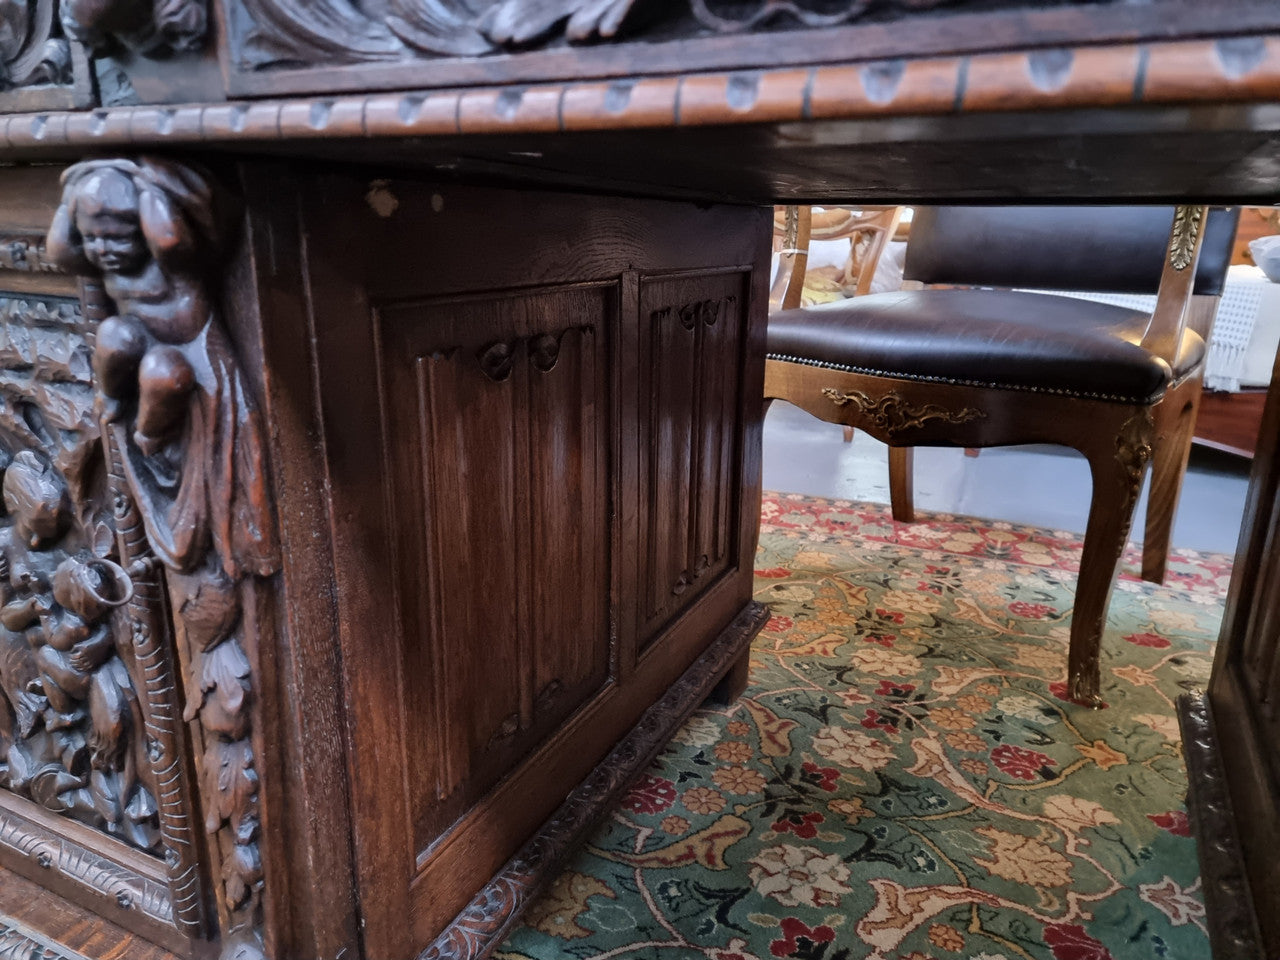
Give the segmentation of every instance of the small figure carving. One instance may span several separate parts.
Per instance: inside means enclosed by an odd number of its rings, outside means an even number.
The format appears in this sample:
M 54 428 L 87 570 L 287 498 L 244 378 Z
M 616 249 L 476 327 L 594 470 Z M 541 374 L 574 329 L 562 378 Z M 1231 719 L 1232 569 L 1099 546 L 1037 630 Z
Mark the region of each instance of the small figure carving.
M 222 225 L 215 214 L 213 192 L 201 174 L 160 160 L 101 160 L 73 165 L 64 175 L 64 197 L 49 232 L 50 257 L 75 274 L 99 277 L 118 313 L 100 323 L 93 365 L 107 423 L 122 420 L 134 411 L 133 449 L 125 458 L 126 473 L 142 504 L 148 537 L 161 560 L 178 571 L 189 572 L 202 562 L 210 540 L 228 577 L 273 572 L 277 558 L 274 524 L 268 521 L 261 430 L 225 332 L 216 318 L 206 271 L 214 267 Z

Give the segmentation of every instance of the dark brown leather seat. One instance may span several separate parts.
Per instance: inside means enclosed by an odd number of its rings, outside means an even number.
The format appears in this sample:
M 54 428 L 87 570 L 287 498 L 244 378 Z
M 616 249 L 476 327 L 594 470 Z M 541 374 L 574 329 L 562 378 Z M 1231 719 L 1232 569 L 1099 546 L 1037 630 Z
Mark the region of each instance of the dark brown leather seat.
M 1084 702 L 1099 703 L 1100 643 L 1110 594 L 1148 463 L 1153 464 L 1142 575 L 1159 583 L 1164 577 L 1172 520 L 1189 452 L 1206 352 L 1205 341 L 1184 322 L 1191 313 L 1210 320 L 1229 265 L 1238 211 L 1163 207 L 952 207 L 917 209 L 907 253 L 905 279 L 947 287 L 859 297 L 822 307 L 778 311 L 769 317 L 765 398 L 787 400 L 830 422 L 865 430 L 890 445 L 890 480 L 895 519 L 911 520 L 911 449 L 920 445 L 977 447 L 1040 442 L 1073 446 L 1088 457 L 1094 486 L 1072 620 L 1068 673 L 1070 695 Z M 1159 293 L 1154 314 L 1077 298 L 1009 289 Z
M 1045 294 L 983 290 L 925 290 L 871 295 L 840 302 L 838 307 L 778 311 L 769 317 L 768 352 L 770 358 L 872 375 L 1138 403 L 1158 400 L 1170 383 L 1202 364 L 1205 341 L 1194 331 L 1186 330 L 1173 366 L 1139 346 L 1151 314 L 1101 303 Z

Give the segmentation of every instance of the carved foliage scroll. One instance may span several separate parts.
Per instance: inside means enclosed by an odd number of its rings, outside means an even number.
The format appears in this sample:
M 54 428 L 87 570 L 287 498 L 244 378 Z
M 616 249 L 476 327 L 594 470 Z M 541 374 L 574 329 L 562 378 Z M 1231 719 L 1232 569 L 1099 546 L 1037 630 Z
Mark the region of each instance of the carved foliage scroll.
M 843 391 L 829 387 L 821 390 L 822 395 L 838 407 L 848 406 L 870 424 L 891 435 L 902 431 L 921 427 L 934 420 L 952 424 L 961 424 L 986 417 L 985 413 L 974 408 L 950 409 L 937 404 L 914 404 L 895 392 L 875 398 L 860 391 Z
M 241 64 L 249 70 L 278 65 L 395 60 L 417 56 L 479 56 L 513 49 L 610 40 L 626 35 L 688 36 L 731 33 L 780 25 L 817 27 L 852 21 L 862 16 L 873 4 L 868 0 L 841 0 L 832 4 L 814 0 L 748 0 L 736 3 L 696 0 L 674 3 L 651 0 L 391 0 L 377 7 L 356 5 L 342 0 L 243 0 L 251 22 L 242 39 Z M 891 0 L 890 5 L 914 9 L 939 5 L 949 0 Z
M 207 27 L 207 0 L 61 0 L 61 15 L 63 27 L 67 35 L 97 52 L 109 52 L 117 43 L 148 56 L 162 56 L 170 53 L 198 49 L 203 42 Z
M 65 84 L 71 82 L 71 57 L 69 45 L 57 21 L 57 0 L 0 0 L 0 89 L 51 84 Z
M 263 427 L 219 315 L 217 270 L 229 219 L 207 175 L 165 160 L 92 160 L 72 166 L 65 174 L 63 200 L 49 233 L 50 254 L 85 280 L 85 303 L 99 301 L 102 314 L 92 360 L 99 410 L 112 461 L 123 538 L 141 526 L 147 551 L 134 564 L 141 574 L 162 567 L 183 657 L 186 712 L 198 744 L 202 809 L 216 864 L 224 956 L 260 957 L 263 877 L 259 849 L 260 807 L 253 721 L 256 634 L 251 626 L 262 579 L 275 573 L 279 563 L 274 514 L 267 492 Z

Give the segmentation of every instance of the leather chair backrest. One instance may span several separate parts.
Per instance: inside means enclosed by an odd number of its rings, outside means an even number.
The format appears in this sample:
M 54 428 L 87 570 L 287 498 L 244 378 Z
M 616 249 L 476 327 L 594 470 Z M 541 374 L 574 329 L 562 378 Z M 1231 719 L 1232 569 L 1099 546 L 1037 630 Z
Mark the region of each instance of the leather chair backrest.
M 931 284 L 1153 294 L 1157 293 L 1174 213 L 1173 206 L 1076 206 L 1049 206 L 917 207 L 912 222 L 903 278 Z M 1197 269 L 1195 294 L 1220 295 L 1229 265 L 1240 208 L 1213 208 L 1210 212 Z

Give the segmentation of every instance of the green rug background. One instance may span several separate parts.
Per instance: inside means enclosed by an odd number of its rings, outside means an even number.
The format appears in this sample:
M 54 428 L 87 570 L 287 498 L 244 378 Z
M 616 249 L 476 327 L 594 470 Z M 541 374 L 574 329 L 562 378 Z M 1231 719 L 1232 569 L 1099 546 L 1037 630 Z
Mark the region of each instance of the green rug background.
M 696 713 L 496 954 L 506 960 L 709 957 L 713 960 L 940 958 L 1091 960 L 1208 957 L 1196 856 L 1184 809 L 1186 786 L 1173 700 L 1207 679 L 1231 558 L 1179 550 L 1164 588 L 1138 582 L 1136 553 L 1117 587 L 1103 647 L 1103 710 L 1089 710 L 1061 699 L 1079 535 L 936 514 L 912 525 L 895 524 L 881 507 L 772 494 L 765 496 L 755 596 L 771 605 L 773 616 L 753 647 L 751 686 L 737 705 Z

